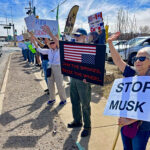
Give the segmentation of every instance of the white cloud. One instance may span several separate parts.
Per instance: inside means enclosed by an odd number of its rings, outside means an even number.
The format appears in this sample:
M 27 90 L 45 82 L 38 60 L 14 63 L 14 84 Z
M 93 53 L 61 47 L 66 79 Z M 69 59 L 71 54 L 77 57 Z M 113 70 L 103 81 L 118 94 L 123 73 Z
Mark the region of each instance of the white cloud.
M 121 4 L 119 0 L 112 4 L 110 2 L 106 1 L 102 1 L 98 2 L 94 0 L 87 0 L 89 1 L 81 0 L 83 1 L 79 0 L 73 1 L 69 0 L 64 3 L 64 4 L 60 6 L 59 11 L 59 21 L 61 33 L 62 31 L 63 33 L 66 22 L 67 17 L 70 10 L 74 5 L 79 5 L 79 10 L 77 14 L 76 20 L 74 28 L 82 27 L 86 29 L 89 33 L 88 16 L 101 11 L 103 12 L 103 17 L 105 25 L 108 21 L 108 23 L 110 27 L 110 31 L 115 31 L 115 27 L 116 23 L 118 10 L 121 8 L 124 8 L 124 10 L 126 6 L 122 4 Z M 136 18 L 137 26 L 148 25 L 149 25 L 150 16 L 149 18 L 150 10 L 150 8 L 144 9 L 139 10 L 137 6 L 137 9 L 133 8 L 134 9 L 129 9 L 129 16 L 133 16 L 135 13 Z M 54 13 L 50 12 L 51 9 L 47 9 L 45 6 L 45 3 L 38 3 L 38 0 L 34 0 L 34 5 L 37 6 L 37 13 L 41 19 L 55 19 L 56 17 L 56 9 Z M 14 19 L 15 25 L 17 29 L 19 34 L 24 30 L 25 24 L 23 19 L 24 17 L 23 15 L 22 18 L 18 19 Z M 150 1 L 148 0 L 137 0 L 136 2 L 140 1 L 140 5 L 145 4 Z M 6 29 L 5 31 L 0 28 L 0 31 L 3 35 L 4 31 L 6 36 Z M 53 6 L 57 6 L 56 3 L 56 1 L 52 1 Z M 18 2 L 19 4 L 19 0 L 15 0 L 16 4 Z M 25 10 L 23 10 L 24 12 L 25 15 Z M 0 20 L 2 20 L 1 17 Z M 5 19 L 4 17 L 3 20 Z

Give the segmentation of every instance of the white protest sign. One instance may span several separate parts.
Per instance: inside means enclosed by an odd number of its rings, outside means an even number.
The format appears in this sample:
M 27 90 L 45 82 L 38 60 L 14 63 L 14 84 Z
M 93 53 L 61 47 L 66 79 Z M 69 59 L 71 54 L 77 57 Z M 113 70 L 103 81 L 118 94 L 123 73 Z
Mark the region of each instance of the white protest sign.
M 104 112 L 104 115 L 114 116 L 130 118 L 140 120 L 146 121 L 150 121 L 150 76 L 135 76 L 137 77 L 132 77 L 120 79 L 117 79 L 115 80 L 110 93 Z
M 34 15 L 32 15 L 30 16 L 25 18 L 25 21 L 28 31 L 33 31 L 35 26 L 35 21 L 36 19 Z
M 17 41 L 23 41 L 24 39 L 23 35 L 18 35 L 17 37 Z
M 58 33 L 58 21 L 54 20 L 50 20 L 36 19 L 35 24 L 34 30 L 34 34 L 36 37 L 49 38 L 50 38 L 49 35 L 42 30 L 42 26 L 47 25 L 50 29 L 53 34 L 53 35 L 57 35 Z

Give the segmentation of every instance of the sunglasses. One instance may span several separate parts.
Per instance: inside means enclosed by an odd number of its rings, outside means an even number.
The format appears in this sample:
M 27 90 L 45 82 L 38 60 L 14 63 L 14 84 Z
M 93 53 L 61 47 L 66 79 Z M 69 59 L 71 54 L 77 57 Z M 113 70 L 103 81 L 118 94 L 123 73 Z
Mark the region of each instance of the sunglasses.
M 55 42 L 51 42 L 50 45 L 55 44 Z
M 80 34 L 74 34 L 74 37 L 80 37 L 82 35 Z
M 150 59 L 145 56 L 140 56 L 142 57 L 135 57 L 133 58 L 133 62 L 136 62 L 138 60 L 142 62 L 146 60 L 146 59 Z

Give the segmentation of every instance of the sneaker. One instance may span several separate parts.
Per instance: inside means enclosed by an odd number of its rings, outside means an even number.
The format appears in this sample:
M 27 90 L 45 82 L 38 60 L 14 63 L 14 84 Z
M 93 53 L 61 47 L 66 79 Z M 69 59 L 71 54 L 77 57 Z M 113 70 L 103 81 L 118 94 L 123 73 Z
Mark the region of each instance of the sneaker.
M 65 105 L 67 101 L 65 100 L 63 101 L 62 101 L 58 104 L 61 105 Z
M 49 105 L 55 103 L 56 100 L 50 100 L 46 103 Z
M 87 129 L 83 129 L 82 134 L 81 132 L 81 137 L 85 137 L 91 134 L 91 128 Z
M 82 123 L 77 123 L 74 121 L 68 124 L 68 128 L 72 128 L 81 127 L 82 125 Z

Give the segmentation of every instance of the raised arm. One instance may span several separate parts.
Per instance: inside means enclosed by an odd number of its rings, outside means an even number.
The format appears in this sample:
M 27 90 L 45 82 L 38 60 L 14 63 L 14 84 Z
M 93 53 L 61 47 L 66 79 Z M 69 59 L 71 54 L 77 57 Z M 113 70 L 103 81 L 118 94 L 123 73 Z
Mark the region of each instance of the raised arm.
M 107 41 L 109 45 L 110 50 L 113 61 L 115 64 L 115 66 L 116 64 L 123 73 L 125 69 L 125 67 L 127 64 L 123 61 L 121 57 L 114 47 L 112 41 L 117 39 L 119 37 L 120 33 L 121 32 L 118 32 L 109 37 Z
M 47 33 L 53 40 L 56 44 L 58 48 L 59 46 L 59 41 L 57 37 L 53 35 L 49 27 L 45 25 L 46 26 L 42 26 L 43 31 Z
M 43 49 L 39 48 L 36 42 L 35 41 L 35 37 L 31 35 L 31 40 L 35 47 L 36 47 L 37 51 L 38 51 L 43 54 L 45 55 L 48 54 L 49 49 Z
M 32 32 L 29 32 L 29 33 L 33 38 L 34 36 L 34 40 L 38 43 L 40 47 L 44 47 L 44 44 L 43 44 L 36 38 Z

